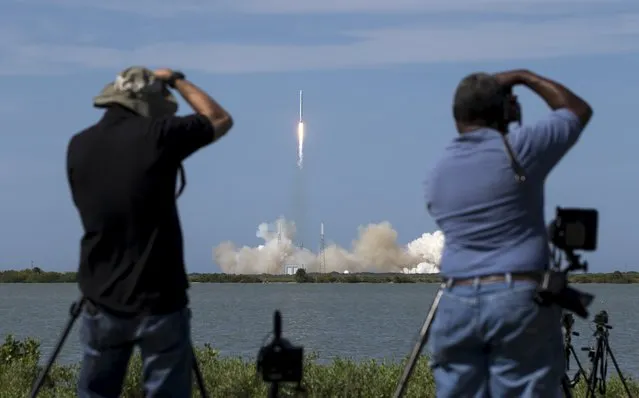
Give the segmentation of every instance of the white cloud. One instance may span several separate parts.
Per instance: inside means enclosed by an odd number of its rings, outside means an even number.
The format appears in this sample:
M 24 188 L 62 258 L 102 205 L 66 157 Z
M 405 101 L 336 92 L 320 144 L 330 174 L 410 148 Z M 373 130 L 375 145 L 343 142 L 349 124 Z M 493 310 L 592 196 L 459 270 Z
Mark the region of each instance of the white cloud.
M 639 14 L 616 15 L 587 18 L 556 19 L 551 21 L 522 23 L 511 22 L 466 24 L 459 27 L 428 26 L 416 28 L 381 29 L 346 32 L 357 40 L 347 44 L 315 45 L 259 45 L 200 43 L 160 43 L 129 50 L 83 45 L 41 45 L 34 42 L 12 45 L 6 40 L 0 43 L 0 74 L 71 73 L 77 69 L 96 68 L 119 69 L 129 64 L 164 65 L 212 73 L 241 73 L 377 67 L 402 64 L 418 64 L 457 61 L 521 60 L 564 56 L 629 53 L 639 52 Z
M 108 0 L 13 0 L 22 4 L 41 4 L 49 6 L 53 5 L 69 7 L 89 7 L 121 12 L 134 13 L 152 17 L 162 17 L 166 18 L 187 13 L 214 13 L 237 12 L 263 14 L 315 14 L 319 13 L 332 14 L 347 13 L 370 14 L 386 13 L 477 12 L 532 13 L 539 14 L 556 13 L 569 11 L 576 12 L 586 6 L 599 5 L 609 7 L 615 4 L 627 5 L 629 7 L 636 6 L 635 0 L 320 0 L 192 0 Z
M 599 4 L 624 3 L 624 0 L 324 0 L 320 1 L 310 0 L 305 1 L 299 0 L 246 0 L 238 1 L 228 0 L 233 2 L 233 7 L 241 11 L 254 13 L 277 14 L 297 13 L 295 14 L 318 13 L 384 13 L 395 12 L 399 13 L 414 12 L 440 12 L 461 11 L 476 12 L 480 11 L 489 12 L 531 12 L 536 13 L 557 12 L 556 7 L 568 7 L 566 9 L 581 7 L 588 4 Z

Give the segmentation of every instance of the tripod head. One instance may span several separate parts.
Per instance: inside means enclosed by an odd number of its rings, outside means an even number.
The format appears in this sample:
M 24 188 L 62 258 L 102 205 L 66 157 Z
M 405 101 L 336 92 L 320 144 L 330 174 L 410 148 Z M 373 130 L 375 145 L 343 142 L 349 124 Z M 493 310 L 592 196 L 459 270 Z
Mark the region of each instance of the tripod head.
M 579 254 L 577 254 L 571 249 L 562 249 L 568 263 L 568 267 L 563 271 L 567 273 L 571 272 L 578 271 L 588 272 L 588 261 L 582 261 Z
M 577 266 L 583 266 L 574 252 L 568 251 L 572 263 L 567 269 L 561 270 L 561 258 L 554 253 L 551 259 L 551 269 L 546 272 L 542 282 L 537 289 L 537 296 L 536 300 L 542 305 L 555 304 L 565 310 L 570 311 L 583 318 L 588 318 L 588 311 L 587 309 L 594 299 L 593 295 L 569 287 L 568 278 L 568 273 Z M 574 320 L 568 325 L 572 328 Z M 564 320 L 568 322 L 568 318 Z

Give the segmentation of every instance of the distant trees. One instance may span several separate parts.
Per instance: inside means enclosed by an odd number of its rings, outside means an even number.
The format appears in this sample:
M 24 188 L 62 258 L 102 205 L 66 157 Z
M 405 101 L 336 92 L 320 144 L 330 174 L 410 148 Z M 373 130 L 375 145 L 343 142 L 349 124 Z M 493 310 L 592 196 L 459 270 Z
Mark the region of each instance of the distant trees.
M 294 278 L 296 283 L 306 283 L 310 281 L 305 269 L 301 268 L 299 268 L 296 272 Z
M 47 272 L 38 267 L 21 270 L 14 270 L 0 271 L 0 283 L 71 283 L 76 282 L 76 272 Z
M 193 283 L 289 283 L 293 282 L 300 283 L 437 283 L 441 281 L 440 276 L 436 274 L 366 273 L 358 273 L 344 274 L 336 272 L 326 273 L 310 273 L 300 267 L 294 275 L 284 275 L 258 274 L 244 275 L 219 273 L 201 274 L 189 274 L 189 280 Z M 75 283 L 78 275 L 74 272 L 48 272 L 36 267 L 23 270 L 12 270 L 0 271 L 0 283 Z M 616 271 L 611 273 L 585 274 L 575 274 L 570 276 L 571 282 L 580 283 L 605 283 L 622 284 L 639 283 L 639 272 L 624 272 Z

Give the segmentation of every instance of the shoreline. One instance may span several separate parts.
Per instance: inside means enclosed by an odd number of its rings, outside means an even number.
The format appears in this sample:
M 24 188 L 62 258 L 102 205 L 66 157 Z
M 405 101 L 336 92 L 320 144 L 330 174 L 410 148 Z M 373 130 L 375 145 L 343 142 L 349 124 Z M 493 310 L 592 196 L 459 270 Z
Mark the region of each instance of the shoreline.
M 312 284 L 333 283 L 379 283 L 396 284 L 413 283 L 430 284 L 441 283 L 439 274 L 370 273 L 352 273 L 346 274 L 334 272 L 330 273 L 307 273 L 300 269 L 296 275 L 252 274 L 194 273 L 188 275 L 190 284 L 215 283 L 234 283 L 247 284 L 260 283 L 264 284 L 273 283 L 307 283 Z M 37 267 L 31 269 L 19 270 L 8 270 L 0 271 L 0 283 L 77 283 L 77 272 L 59 272 L 45 271 Z M 569 279 L 571 283 L 588 284 L 639 284 L 639 271 L 625 272 L 615 271 L 610 273 L 586 273 L 570 275 Z

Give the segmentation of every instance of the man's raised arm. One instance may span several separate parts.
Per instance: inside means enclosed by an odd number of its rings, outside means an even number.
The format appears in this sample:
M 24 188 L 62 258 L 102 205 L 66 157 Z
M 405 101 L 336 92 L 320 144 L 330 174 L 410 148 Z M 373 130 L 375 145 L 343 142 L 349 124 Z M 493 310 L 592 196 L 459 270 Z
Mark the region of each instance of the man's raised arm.
M 529 88 L 541 97 L 552 110 L 566 109 L 572 112 L 578 117 L 582 129 L 586 127 L 592 116 L 593 111 L 590 105 L 584 100 L 562 84 L 529 71 L 523 71 L 521 74 L 521 83 Z
M 195 114 L 183 117 L 173 116 L 166 118 L 161 118 L 155 127 L 162 146 L 180 162 L 199 149 L 214 142 L 226 134 L 233 127 L 233 121 L 229 113 L 199 87 L 185 79 L 184 74 L 168 69 L 159 69 L 154 72 L 155 76 L 170 87 L 176 89 L 195 112 Z
M 506 72 L 497 75 L 498 79 L 507 86 L 524 85 L 540 96 L 552 110 L 550 114 L 537 122 L 514 130 L 509 136 L 509 140 L 515 143 L 524 159 L 524 163 L 544 177 L 548 174 L 578 140 L 581 134 L 593 115 L 593 110 L 587 102 L 560 83 L 525 70 Z
M 173 85 L 189 105 L 193 108 L 195 112 L 204 116 L 209 119 L 214 129 L 215 135 L 214 141 L 225 135 L 233 127 L 233 121 L 229 113 L 212 98 L 202 90 L 192 83 L 185 79 L 177 79 Z

